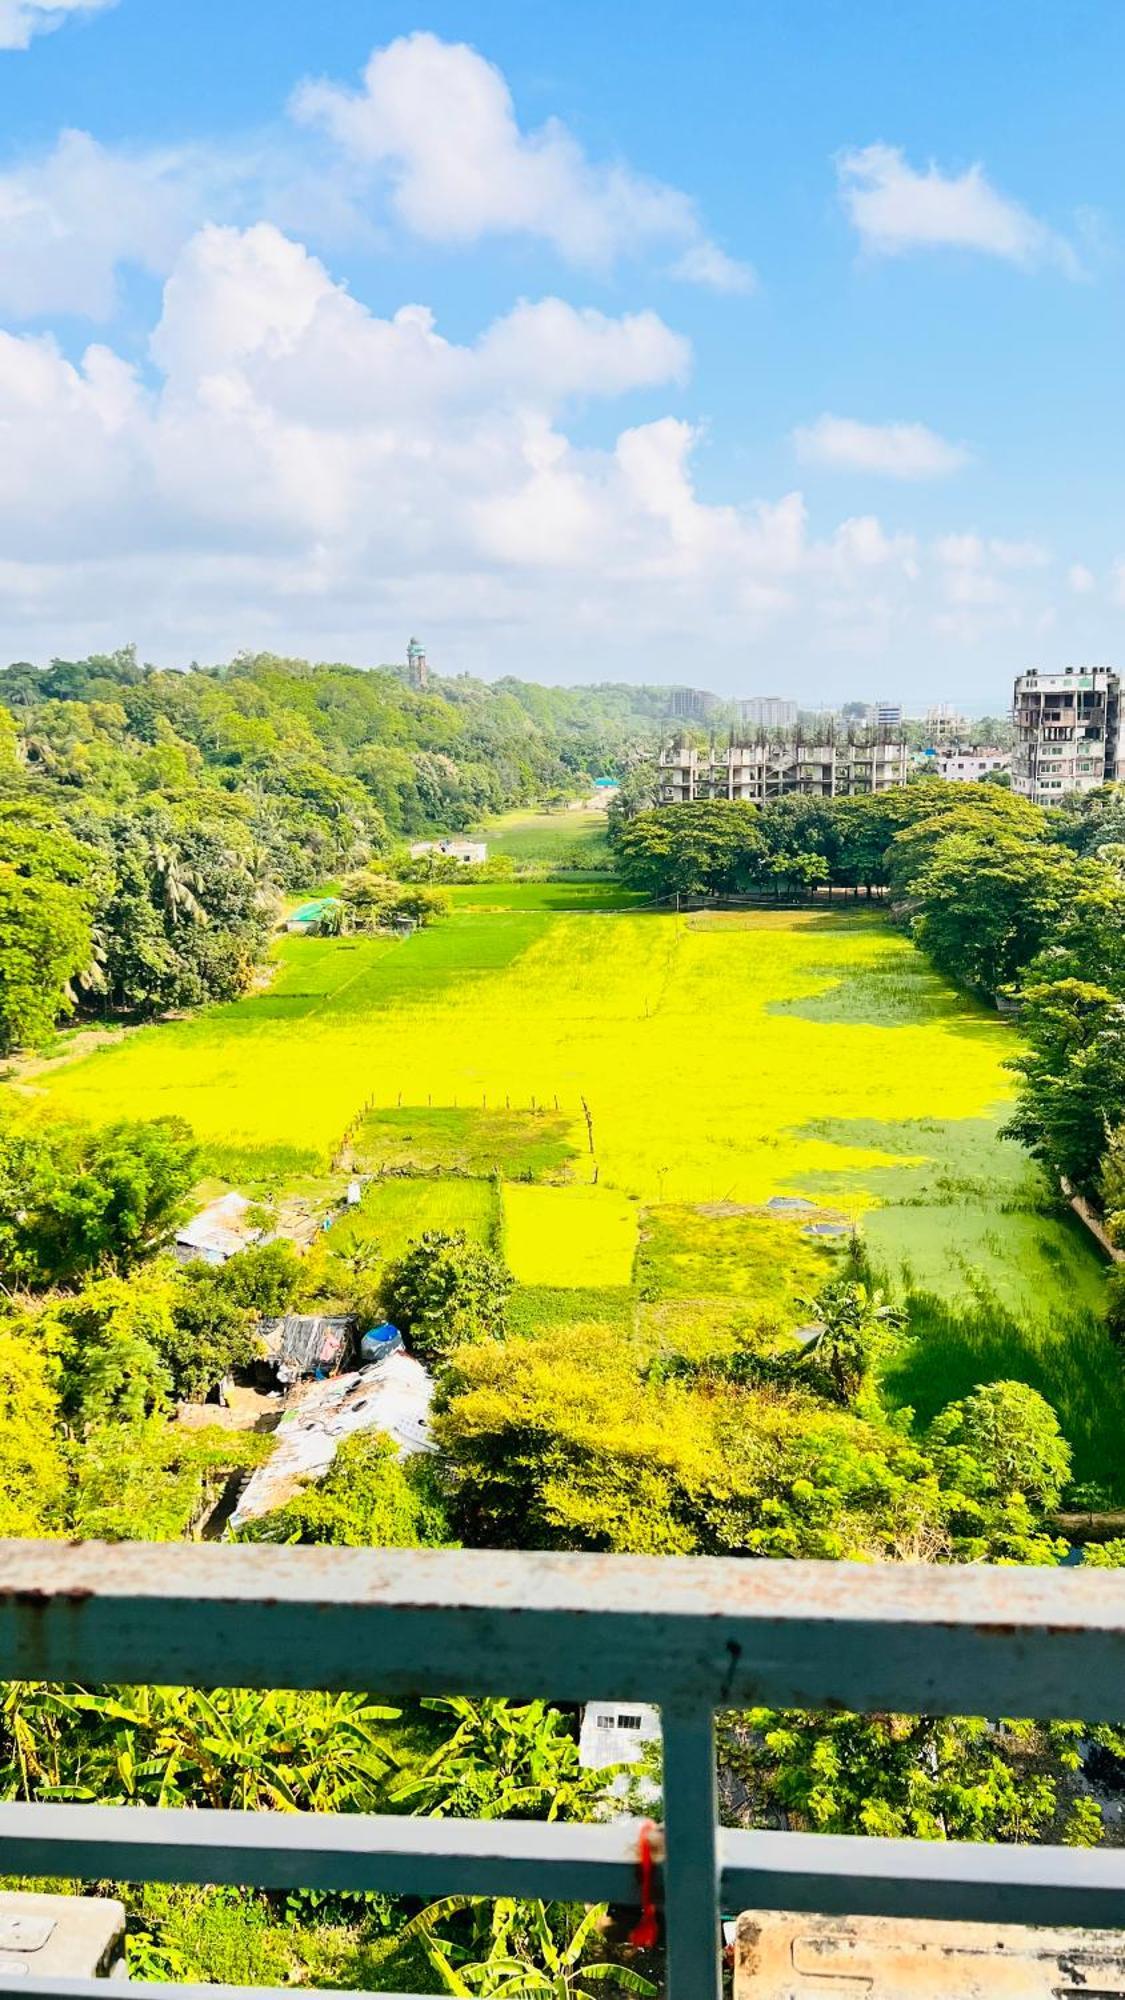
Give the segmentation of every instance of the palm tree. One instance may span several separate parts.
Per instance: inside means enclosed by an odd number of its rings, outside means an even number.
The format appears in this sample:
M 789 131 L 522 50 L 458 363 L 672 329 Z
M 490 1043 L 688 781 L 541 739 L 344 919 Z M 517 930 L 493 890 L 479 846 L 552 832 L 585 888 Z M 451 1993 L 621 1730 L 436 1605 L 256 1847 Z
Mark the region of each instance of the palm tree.
M 882 1291 L 848 1279 L 830 1281 L 812 1300 L 799 1301 L 815 1318 L 816 1328 L 801 1358 L 827 1372 L 839 1402 L 846 1404 L 856 1401 L 878 1354 L 886 1345 L 892 1333 L 905 1324 L 906 1315 L 887 1302 Z
M 475 2000 L 523 2000 L 523 1996 L 542 1996 L 542 2000 L 596 2000 L 592 1987 L 636 1995 L 655 1996 L 659 1989 L 641 1974 L 612 1960 L 586 1957 L 586 1951 L 607 1913 L 604 1904 L 588 1908 L 560 1939 L 560 1921 L 551 1922 L 551 1911 L 559 1911 L 565 1923 L 571 1924 L 568 1906 L 500 1899 L 492 1903 L 487 1935 L 479 1924 L 470 1950 L 488 1945 L 484 1956 L 472 1960 L 449 1941 L 437 1938 L 436 1927 L 450 1917 L 467 1911 L 482 1913 L 490 1907 L 484 1898 L 451 1895 L 429 1906 L 404 1927 L 404 1936 L 417 1936 L 447 1993 Z
M 207 913 L 197 894 L 205 887 L 198 871 L 186 861 L 172 842 L 154 831 L 149 840 L 148 863 L 166 916 L 175 924 L 182 918 L 205 925 L 208 921 Z

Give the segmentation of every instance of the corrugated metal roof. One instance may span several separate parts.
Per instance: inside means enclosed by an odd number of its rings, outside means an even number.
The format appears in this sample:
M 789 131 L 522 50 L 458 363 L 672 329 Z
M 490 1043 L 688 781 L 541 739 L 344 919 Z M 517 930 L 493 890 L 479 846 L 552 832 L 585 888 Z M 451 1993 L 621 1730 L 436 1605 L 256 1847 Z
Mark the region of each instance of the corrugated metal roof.
M 246 1197 L 233 1191 L 209 1203 L 176 1234 L 177 1250 L 221 1261 L 245 1248 L 259 1237 L 261 1232 L 248 1225 L 246 1217 L 252 1205 Z
M 277 1428 L 275 1449 L 269 1461 L 252 1474 L 230 1519 L 231 1531 L 281 1507 L 307 1483 L 324 1478 L 344 1437 L 376 1429 L 392 1441 L 400 1457 L 434 1449 L 429 1436 L 429 1414 L 433 1381 L 421 1363 L 404 1352 L 395 1352 L 378 1364 L 307 1386 Z

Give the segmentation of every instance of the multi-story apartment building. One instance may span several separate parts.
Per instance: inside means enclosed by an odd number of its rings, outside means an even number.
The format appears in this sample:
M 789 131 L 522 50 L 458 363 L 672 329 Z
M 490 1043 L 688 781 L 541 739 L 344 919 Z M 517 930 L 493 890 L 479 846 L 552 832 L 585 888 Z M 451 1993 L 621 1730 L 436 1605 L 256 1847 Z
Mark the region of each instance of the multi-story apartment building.
M 669 714 L 676 718 L 688 720 L 704 720 L 713 714 L 718 706 L 718 697 L 708 691 L 686 687 L 675 687 L 670 692 Z
M 881 700 L 875 704 L 875 723 L 879 729 L 894 729 L 901 726 L 903 715 L 901 703 L 891 701 Z
M 1121 676 L 1107 668 L 1069 668 L 1059 672 L 1029 671 L 1015 681 L 1014 716 L 1017 740 L 1012 763 L 1012 789 L 1040 804 L 1058 803 L 1066 794 L 1088 792 L 1107 782 L 1125 779 L 1125 736 L 1123 732 Z
M 798 704 L 794 701 L 777 697 L 754 697 L 742 701 L 739 706 L 742 723 L 747 727 L 770 732 L 791 734 L 796 728 L 798 720 Z
M 928 709 L 925 719 L 925 729 L 928 742 L 934 746 L 963 744 L 971 742 L 971 725 L 968 718 L 948 704 L 938 704 Z
M 716 746 L 700 749 L 679 741 L 662 752 L 660 760 L 659 804 L 718 799 L 757 803 L 793 793 L 814 797 L 848 796 L 884 791 L 906 783 L 911 765 L 906 743 L 882 741 L 806 744 L 790 740 L 784 743 Z

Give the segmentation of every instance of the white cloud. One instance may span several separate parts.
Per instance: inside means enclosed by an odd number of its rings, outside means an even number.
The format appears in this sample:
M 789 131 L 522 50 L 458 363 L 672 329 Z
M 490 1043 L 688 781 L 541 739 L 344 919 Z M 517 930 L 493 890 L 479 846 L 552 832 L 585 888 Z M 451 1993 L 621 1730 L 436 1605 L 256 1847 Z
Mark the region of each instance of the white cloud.
M 389 176 L 392 206 L 402 225 L 429 242 L 469 245 L 489 234 L 522 234 L 543 239 L 574 264 L 605 268 L 624 255 L 662 249 L 674 254 L 677 275 L 722 291 L 748 290 L 753 275 L 707 239 L 693 201 L 680 191 L 638 174 L 626 164 L 593 162 L 566 126 L 555 118 L 531 132 L 520 129 L 508 84 L 501 72 L 467 44 L 451 44 L 428 32 L 416 32 L 372 52 L 358 91 L 325 81 L 308 81 L 293 95 L 292 110 L 299 121 L 325 130 L 347 157 Z
M 697 428 L 673 414 L 618 426 L 596 447 L 571 432 L 566 415 L 575 398 L 613 398 L 681 380 L 688 346 L 652 312 L 604 316 L 553 298 L 523 302 L 466 342 L 446 338 L 425 305 L 407 305 L 383 318 L 348 293 L 309 251 L 268 224 L 200 229 L 177 257 L 143 369 L 96 343 L 75 363 L 48 336 L 0 334 L 0 596 L 11 653 L 36 658 L 137 638 L 149 658 L 221 657 L 246 644 L 366 662 L 395 655 L 405 632 L 422 624 L 442 665 L 583 679 L 614 672 L 682 677 L 684 658 L 703 648 L 711 684 L 732 683 L 752 649 L 805 661 L 810 692 L 838 661 L 851 686 L 859 660 L 898 658 L 925 633 L 1027 642 L 1045 605 L 1040 570 L 1012 562 L 1018 544 L 954 534 L 932 549 L 869 514 L 814 530 L 800 492 L 711 503 L 699 489 Z
M 1075 277 L 1081 269 L 1074 251 L 1064 240 L 1021 205 L 993 187 L 979 162 L 959 174 L 946 174 L 932 161 L 923 172 L 911 167 L 900 148 L 877 143 L 841 154 L 836 163 L 843 204 L 867 251 L 891 257 L 922 248 L 951 247 L 992 255 L 1028 269 L 1053 263 Z
M 969 454 L 965 448 L 948 441 L 921 423 L 872 424 L 826 414 L 809 426 L 799 427 L 793 435 L 799 457 L 803 462 L 839 469 L 855 470 L 907 480 L 946 476 L 968 463 Z
M 195 201 L 189 164 L 184 154 L 129 156 L 105 148 L 84 131 L 64 130 L 50 154 L 0 173 L 0 310 L 21 318 L 60 312 L 107 318 L 116 303 L 116 272 L 121 263 L 131 263 L 160 274 L 166 269 L 191 226 Z
M 1096 580 L 1093 570 L 1081 563 L 1074 563 L 1068 568 L 1067 579 L 1070 590 L 1077 595 L 1087 595 L 1095 589 Z
M 75 15 L 99 11 L 114 4 L 116 0 L 0 0 L 0 50 L 22 50 L 27 48 L 35 35 L 58 28 Z

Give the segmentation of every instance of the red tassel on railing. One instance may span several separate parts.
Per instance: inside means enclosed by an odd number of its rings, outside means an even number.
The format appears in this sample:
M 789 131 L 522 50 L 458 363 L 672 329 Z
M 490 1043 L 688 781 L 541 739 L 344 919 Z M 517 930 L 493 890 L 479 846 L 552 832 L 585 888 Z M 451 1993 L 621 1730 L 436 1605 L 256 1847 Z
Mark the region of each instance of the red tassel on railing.
M 658 1919 L 652 1891 L 654 1863 L 654 1838 L 658 1831 L 653 1822 L 647 1821 L 641 1826 L 638 1842 L 638 1856 L 641 1879 L 641 1919 L 630 1935 L 629 1944 L 641 1949 L 651 1949 L 657 1944 L 659 1936 Z

